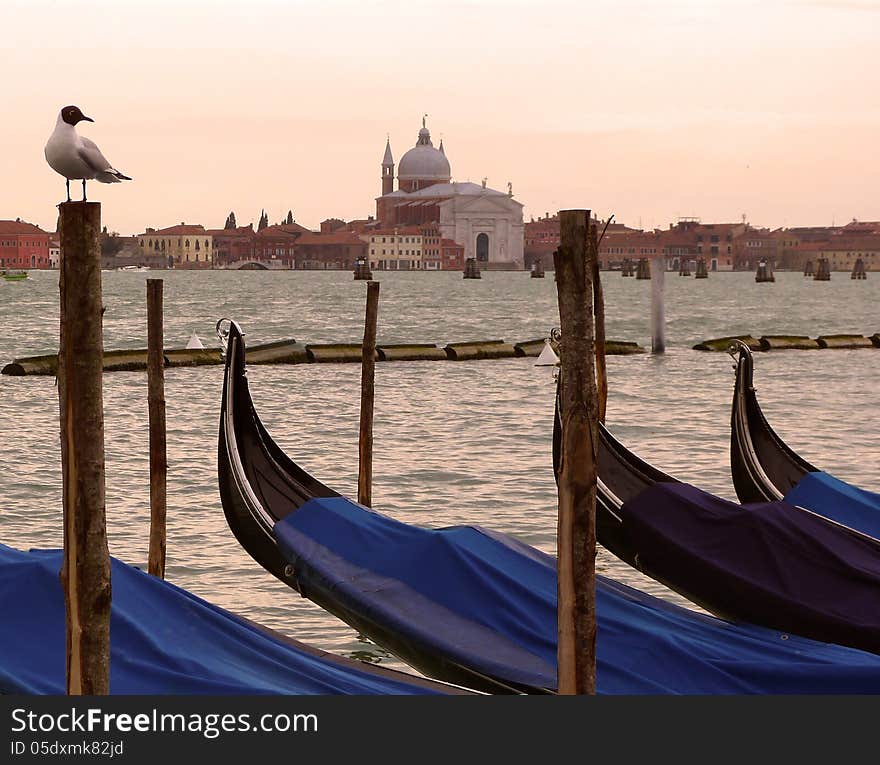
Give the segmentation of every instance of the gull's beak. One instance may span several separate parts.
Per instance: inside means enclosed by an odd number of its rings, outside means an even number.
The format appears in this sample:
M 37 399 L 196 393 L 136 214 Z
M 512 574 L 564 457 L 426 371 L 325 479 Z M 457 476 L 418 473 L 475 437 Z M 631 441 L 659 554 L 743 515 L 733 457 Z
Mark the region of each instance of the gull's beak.
M 82 115 L 81 120 L 82 121 L 86 121 L 93 122 L 95 121 L 91 118 L 84 115 Z

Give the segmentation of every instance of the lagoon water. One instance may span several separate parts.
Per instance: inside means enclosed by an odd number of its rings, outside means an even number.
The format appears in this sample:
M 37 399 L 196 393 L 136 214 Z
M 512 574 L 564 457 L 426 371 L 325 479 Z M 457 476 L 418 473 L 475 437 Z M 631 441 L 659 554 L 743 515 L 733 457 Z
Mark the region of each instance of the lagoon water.
M 556 499 L 550 456 L 554 387 L 550 370 L 534 367 L 534 358 L 470 362 L 414 362 L 377 364 L 373 498 L 375 508 L 407 522 L 432 526 L 478 524 L 509 533 L 548 552 L 554 552 Z M 663 470 L 724 497 L 734 498 L 728 463 L 729 416 L 733 379 L 730 356 L 690 350 L 700 339 L 737 334 L 880 333 L 880 273 L 858 282 L 839 272 L 826 284 L 779 272 L 775 283 L 757 285 L 751 273 L 713 274 L 703 282 L 669 273 L 666 278 L 667 354 L 609 358 L 609 426 L 624 443 Z M 323 649 L 400 668 L 395 659 L 264 572 L 239 546 L 226 525 L 217 491 L 216 446 L 222 367 L 166 370 L 168 441 L 168 579 L 221 606 Z M 183 347 L 194 330 L 206 345 L 216 345 L 214 322 L 225 315 L 241 322 L 250 344 L 293 337 L 302 342 L 361 341 L 365 287 L 347 272 L 104 272 L 105 348 L 145 347 L 145 279 L 165 279 L 165 347 Z M 880 350 L 788 351 L 757 355 L 754 380 L 766 415 L 781 437 L 813 463 L 849 481 L 880 492 Z M 554 276 L 531 280 L 527 273 L 484 273 L 481 280 L 463 280 L 460 273 L 381 273 L 379 341 L 436 343 L 499 338 L 514 342 L 546 336 L 558 322 Z M 312 365 L 251 367 L 251 388 L 260 416 L 282 448 L 327 485 L 356 497 L 359 365 Z M 22 548 L 61 546 L 61 489 L 57 391 L 52 378 L 0 378 L 0 543 Z M 112 555 L 146 568 L 149 515 L 146 373 L 110 373 L 104 378 L 108 536 Z M 33 271 L 26 282 L 0 284 L 0 366 L 19 356 L 58 350 L 58 273 Z M 650 283 L 603 273 L 609 337 L 650 346 Z M 677 602 L 684 601 L 601 551 L 598 568 L 604 573 Z

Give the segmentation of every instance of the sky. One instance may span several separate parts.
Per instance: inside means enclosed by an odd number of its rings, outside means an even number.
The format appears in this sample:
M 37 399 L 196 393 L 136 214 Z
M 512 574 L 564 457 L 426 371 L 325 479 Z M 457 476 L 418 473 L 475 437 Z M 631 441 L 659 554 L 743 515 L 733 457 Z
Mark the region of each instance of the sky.
M 274 224 L 292 210 L 297 222 L 313 228 L 328 216 L 349 219 L 374 214 L 386 135 L 397 161 L 415 142 L 424 113 L 436 146 L 442 136 L 455 180 L 481 182 L 505 191 L 509 181 L 527 219 L 567 208 L 587 208 L 642 228 L 665 227 L 682 216 L 776 227 L 879 219 L 880 136 L 880 0 L 282 0 L 93 0 L 89 2 L 0 0 L 2 112 L 0 116 L 0 219 L 20 217 L 53 231 L 65 181 L 48 167 L 41 153 L 62 105 L 75 104 L 96 121 L 78 126 L 132 182 L 108 186 L 90 182 L 89 198 L 102 201 L 103 223 L 125 235 L 184 222 L 220 228 L 232 209 L 239 223 L 256 222 L 263 207 Z

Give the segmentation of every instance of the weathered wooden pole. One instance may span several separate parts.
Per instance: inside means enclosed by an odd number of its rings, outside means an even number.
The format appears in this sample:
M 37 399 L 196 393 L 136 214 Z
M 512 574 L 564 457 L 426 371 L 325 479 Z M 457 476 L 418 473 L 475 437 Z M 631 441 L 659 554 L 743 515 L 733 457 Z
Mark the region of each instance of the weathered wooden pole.
M 148 355 L 147 360 L 150 470 L 150 529 L 148 563 L 148 573 L 164 579 L 166 554 L 167 463 L 166 440 L 166 407 L 164 381 L 163 279 L 147 279 L 147 290 Z
M 554 256 L 556 272 L 561 334 L 561 449 L 558 485 L 558 690 L 560 694 L 595 694 L 595 650 L 596 628 L 595 599 L 595 519 L 598 410 L 594 362 L 592 272 L 587 261 L 589 210 L 565 210 L 560 212 L 561 244 Z
M 657 354 L 665 353 L 665 314 L 664 297 L 665 259 L 661 256 L 651 259 L 652 299 L 652 353 Z
M 380 282 L 372 281 L 367 284 L 367 293 L 364 336 L 362 348 L 362 368 L 359 446 L 358 501 L 363 506 L 372 506 L 372 464 L 376 342 L 379 292 Z
M 97 202 L 68 202 L 60 205 L 60 342 L 58 380 L 60 412 L 63 500 L 64 552 L 61 576 L 66 608 L 66 657 L 67 691 L 68 695 L 105 695 L 109 693 L 110 614 L 111 600 L 110 561 L 106 534 L 104 437 L 102 383 L 103 351 L 101 269 L 100 255 L 101 207 Z
M 596 381 L 598 393 L 598 400 L 597 404 L 599 421 L 604 423 L 606 416 L 608 389 L 605 347 L 606 342 L 604 297 L 601 281 L 599 263 L 599 240 L 596 224 L 590 224 L 588 256 L 592 277 L 593 304 L 595 319 L 595 345 L 596 367 Z

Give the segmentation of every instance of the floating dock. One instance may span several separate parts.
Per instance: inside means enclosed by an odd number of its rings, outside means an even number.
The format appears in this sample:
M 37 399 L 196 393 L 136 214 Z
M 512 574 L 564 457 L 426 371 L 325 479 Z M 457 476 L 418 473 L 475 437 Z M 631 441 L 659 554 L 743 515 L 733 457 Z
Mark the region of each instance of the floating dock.
M 854 334 L 821 335 L 815 338 L 804 335 L 766 335 L 756 338 L 751 335 L 730 336 L 703 341 L 693 346 L 693 350 L 706 351 L 727 351 L 733 340 L 738 340 L 747 344 L 752 351 L 789 350 L 793 349 L 802 350 L 879 348 L 880 348 L 880 332 L 870 337 Z
M 404 361 L 438 361 L 445 360 L 462 361 L 522 357 L 537 357 L 544 346 L 544 337 L 512 344 L 502 339 L 454 342 L 442 347 L 435 344 L 421 343 L 376 344 L 376 360 L 381 362 Z M 362 359 L 362 346 L 358 343 L 303 344 L 293 339 L 288 339 L 248 347 L 248 365 L 318 363 L 359 363 Z M 165 349 L 164 356 L 165 368 L 180 368 L 223 364 L 223 357 L 220 348 L 187 349 Z M 3 367 L 0 373 L 10 376 L 53 376 L 57 374 L 58 362 L 56 353 L 14 359 Z M 147 364 L 147 351 L 142 349 L 104 351 L 104 372 L 123 371 L 145 371 Z M 608 340 L 605 347 L 606 355 L 628 355 L 645 353 L 646 349 L 634 342 Z

